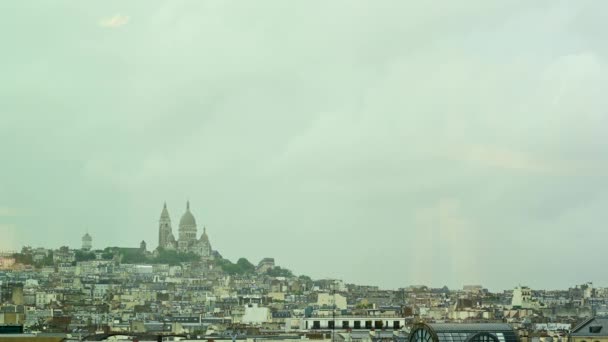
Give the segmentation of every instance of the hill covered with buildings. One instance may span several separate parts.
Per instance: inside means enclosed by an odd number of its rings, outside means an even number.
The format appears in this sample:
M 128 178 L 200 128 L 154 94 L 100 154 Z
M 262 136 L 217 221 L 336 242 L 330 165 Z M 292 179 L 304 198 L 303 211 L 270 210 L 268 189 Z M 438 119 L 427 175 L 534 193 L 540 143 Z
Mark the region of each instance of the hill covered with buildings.
M 426 286 L 404 286 L 399 289 L 385 289 L 359 284 L 347 284 L 337 279 L 312 279 L 275 264 L 275 259 L 268 257 L 254 263 L 243 257 L 233 262 L 225 258 L 212 247 L 206 228 L 198 236 L 198 226 L 188 204 L 179 222 L 177 239 L 174 234 L 167 205 L 163 206 L 159 221 L 157 246 L 150 250 L 143 240 L 138 247 L 114 247 L 94 248 L 94 237 L 88 233 L 83 236 L 80 248 L 63 247 L 56 249 L 23 247 L 21 252 L 0 254 L 0 324 L 21 324 L 28 331 L 49 331 L 88 334 L 97 331 L 135 333 L 178 333 L 220 336 L 238 334 L 310 334 L 321 337 L 328 333 L 349 334 L 351 340 L 378 338 L 380 330 L 387 332 L 386 339 L 403 339 L 419 322 L 508 323 L 523 337 L 550 336 L 560 339 L 577 323 L 587 318 L 608 313 L 608 289 L 595 287 L 590 283 L 563 290 L 535 290 L 525 287 L 493 293 L 481 286 L 466 286 L 461 289 L 433 288 Z

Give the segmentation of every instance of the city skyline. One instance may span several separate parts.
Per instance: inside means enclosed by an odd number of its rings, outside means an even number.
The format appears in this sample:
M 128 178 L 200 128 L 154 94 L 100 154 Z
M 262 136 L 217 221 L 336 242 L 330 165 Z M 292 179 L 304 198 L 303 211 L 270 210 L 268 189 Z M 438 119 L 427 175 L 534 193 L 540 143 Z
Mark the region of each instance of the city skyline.
M 533 290 L 538 291 L 562 291 L 584 287 L 604 289 L 608 290 L 604 284 L 599 284 L 591 280 L 575 282 L 564 288 L 544 288 L 532 289 L 524 282 L 518 282 L 510 288 L 490 288 L 481 283 L 465 283 L 450 287 L 445 284 L 441 286 L 434 286 L 430 284 L 420 283 L 407 283 L 395 288 L 384 288 L 380 285 L 371 283 L 359 283 L 349 282 L 339 278 L 331 277 L 312 277 L 312 281 L 336 281 L 355 286 L 376 286 L 382 290 L 393 291 L 401 289 L 413 288 L 441 289 L 446 287 L 451 291 L 457 291 L 462 290 L 469 291 L 473 288 L 487 290 L 491 293 L 498 293 L 525 288 L 529 291 Z M 27 249 L 27 253 L 39 252 L 41 248 L 45 253 L 51 251 L 59 251 L 66 248 L 73 252 L 80 251 L 88 253 L 98 253 L 107 250 L 114 250 L 123 248 L 130 249 L 138 249 L 132 246 L 119 246 L 115 245 L 107 246 L 97 246 L 91 245 L 92 241 L 92 236 L 87 232 L 81 238 L 79 246 L 71 246 L 65 245 L 55 248 L 48 248 L 48 246 L 35 246 L 25 245 L 19 250 L 0 250 L 0 257 L 11 259 L 15 258 L 15 254 L 23 254 L 23 251 Z M 238 258 L 249 261 L 259 265 L 268 260 L 272 260 L 273 266 L 278 266 L 291 272 L 292 270 L 286 265 L 275 265 L 275 260 L 271 257 L 266 257 L 259 260 L 249 260 L 245 255 Z M 139 249 L 146 252 L 152 255 L 160 250 L 167 250 L 159 245 L 155 248 L 148 249 L 147 241 L 141 241 Z M 197 255 L 203 263 L 211 262 L 221 260 L 225 260 L 233 262 L 237 261 L 236 259 L 232 260 L 226 259 L 219 254 L 215 256 L 209 259 L 207 255 L 203 256 Z M 180 251 L 177 248 L 168 250 L 188 254 L 194 253 L 189 251 Z M 309 275 L 293 272 L 293 277 L 298 277 L 302 276 L 309 277 Z M 150 262 L 142 262 L 134 264 L 143 265 L 150 265 Z M 4 269 L 5 271 L 12 269 L 9 267 Z M 15 259 L 10 264 L 14 265 Z M 215 250 L 213 251 L 219 253 L 219 251 Z
M 142 239 L 152 246 L 158 238 L 158 214 L 165 200 L 176 216 L 189 199 L 200 228 L 207 226 L 214 246 L 228 259 L 273 257 L 292 270 L 318 278 L 332 277 L 390 288 L 419 283 L 438 287 L 480 283 L 492 289 L 509 288 L 522 282 L 534 288 L 562 288 L 589 280 L 608 285 L 608 274 L 598 274 L 594 260 L 602 260 L 608 232 L 602 225 L 608 218 L 608 146 L 605 141 L 608 76 L 608 50 L 603 38 L 608 25 L 602 16 L 608 3 L 589 1 L 511 1 L 507 3 L 471 0 L 439 5 L 419 1 L 353 2 L 308 1 L 296 4 L 273 0 L 250 3 L 199 1 L 93 2 L 58 1 L 0 2 L 1 37 L 5 53 L 0 58 L 0 148 L 3 160 L 0 175 L 0 249 L 19 249 L 22 245 L 77 246 L 87 230 L 97 246 L 137 246 Z
M 395 287 L 381 287 L 383 285 L 367 281 L 366 283 L 361 283 L 351 282 L 356 285 L 368 285 L 379 286 L 384 289 L 391 290 L 395 290 L 401 288 L 421 286 L 427 286 L 430 288 L 439 288 L 447 286 L 452 290 L 463 288 L 470 286 L 482 286 L 493 292 L 507 291 L 515 287 L 520 287 L 528 283 L 525 281 L 516 281 L 508 287 L 501 288 L 499 287 L 487 287 L 481 282 L 464 282 L 460 284 L 453 284 L 449 286 L 446 284 L 429 284 L 418 282 L 405 283 Z M 555 287 L 551 287 L 543 288 L 543 290 L 555 290 L 559 291 L 583 284 L 594 284 L 593 279 L 579 280 L 578 282 L 575 278 L 574 282 L 563 288 Z M 190 202 L 188 199 L 185 206 L 187 208 L 179 221 L 180 223 L 177 227 L 176 232 L 180 232 L 185 216 L 190 215 L 189 220 L 193 220 L 195 228 L 198 227 L 195 220 L 190 211 Z M 168 215 L 168 205 L 164 201 L 160 217 L 159 224 L 157 228 L 158 232 L 160 233 Z M 83 248 L 84 244 L 83 240 L 86 236 L 88 242 L 90 243 L 92 236 L 88 230 L 84 236 L 79 239 L 79 244 L 72 245 L 65 245 L 57 246 L 57 248 L 66 246 L 75 250 Z M 242 255 L 230 258 L 233 263 L 239 258 L 244 258 L 256 263 L 272 256 L 268 255 L 262 258 L 249 260 L 248 256 Z M 150 250 L 155 250 L 162 247 L 159 236 L 159 243 L 154 247 L 156 241 L 150 241 L 142 240 L 150 247 Z M 109 247 L 132 247 L 136 245 L 130 246 L 119 246 L 118 244 L 101 246 L 97 246 L 93 244 L 92 250 L 103 250 Z M 182 250 L 177 247 L 177 239 L 173 241 L 176 244 L 168 249 L 186 253 L 191 251 Z M 312 279 L 324 279 L 322 278 L 335 279 L 332 277 L 316 276 Z M 26 244 L 23 247 L 27 246 L 36 248 L 37 247 L 47 248 L 50 246 L 30 246 Z M 203 235 L 206 235 L 206 226 L 202 224 L 203 230 Z M 282 266 L 288 269 L 292 269 L 287 265 Z M 594 283 L 602 287 L 603 284 Z M 208 257 L 210 253 L 204 255 Z M 168 224 L 171 225 L 170 219 Z M 199 254 L 197 251 L 193 253 Z M 298 274 L 297 270 L 293 270 Z M 206 237 L 208 243 L 208 237 Z M 210 251 L 210 246 L 208 247 Z M 345 280 L 337 278 L 340 280 Z

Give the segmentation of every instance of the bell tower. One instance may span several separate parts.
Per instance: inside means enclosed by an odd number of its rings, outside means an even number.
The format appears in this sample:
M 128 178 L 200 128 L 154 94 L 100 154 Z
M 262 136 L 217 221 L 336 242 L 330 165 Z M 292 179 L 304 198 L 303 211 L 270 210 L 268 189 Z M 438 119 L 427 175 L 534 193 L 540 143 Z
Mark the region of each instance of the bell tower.
M 159 221 L 159 248 L 166 248 L 168 244 L 172 233 L 171 220 L 167 208 L 166 201 L 163 206 L 163 207 Z

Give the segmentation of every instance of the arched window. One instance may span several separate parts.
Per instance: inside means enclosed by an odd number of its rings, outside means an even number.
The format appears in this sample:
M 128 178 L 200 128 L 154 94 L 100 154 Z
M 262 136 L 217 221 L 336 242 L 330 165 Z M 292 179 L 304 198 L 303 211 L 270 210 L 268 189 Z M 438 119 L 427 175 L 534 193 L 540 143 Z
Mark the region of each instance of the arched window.
M 473 335 L 467 338 L 466 342 L 499 342 L 499 340 L 496 336 L 496 335 L 486 332 L 481 332 Z
M 411 333 L 410 335 L 409 342 L 436 342 L 431 331 L 425 326 L 423 325 L 418 325 L 413 328 Z

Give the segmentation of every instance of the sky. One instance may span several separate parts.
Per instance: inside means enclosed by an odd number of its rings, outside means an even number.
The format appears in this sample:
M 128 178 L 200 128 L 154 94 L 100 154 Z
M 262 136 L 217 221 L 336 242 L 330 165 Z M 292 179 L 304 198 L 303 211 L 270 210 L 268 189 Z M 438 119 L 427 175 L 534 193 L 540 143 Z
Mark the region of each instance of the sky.
M 608 139 L 608 63 L 606 3 L 602 1 L 517 0 L 505 1 L 465 0 L 456 2 L 347 0 L 267 1 L 82 1 L 1 1 L 0 9 L 0 250 L 19 250 L 22 245 L 78 248 L 85 232 L 92 234 L 94 247 L 137 246 L 144 239 L 151 250 L 158 244 L 158 218 L 166 200 L 175 235 L 188 199 L 200 231 L 205 225 L 213 248 L 232 261 L 244 256 L 254 263 L 267 256 L 298 274 L 390 288 L 419 284 L 457 288 L 471 283 L 498 290 L 522 284 L 537 288 L 564 288 L 589 281 L 608 287 L 608 272 L 599 272 L 608 240 Z

